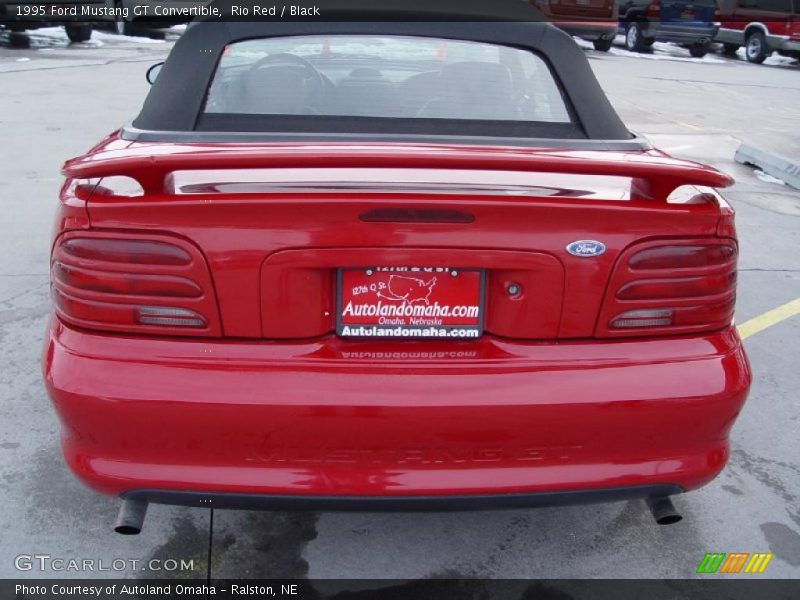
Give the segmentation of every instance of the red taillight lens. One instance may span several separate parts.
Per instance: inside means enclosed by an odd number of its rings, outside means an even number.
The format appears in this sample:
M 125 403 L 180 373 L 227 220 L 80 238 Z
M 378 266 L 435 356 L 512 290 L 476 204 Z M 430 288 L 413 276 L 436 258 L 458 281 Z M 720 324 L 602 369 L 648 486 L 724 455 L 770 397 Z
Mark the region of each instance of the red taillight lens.
M 54 285 L 51 289 L 53 301 L 57 312 L 61 317 L 73 322 L 104 323 L 125 326 L 130 326 L 135 324 L 133 308 L 129 306 L 117 304 L 98 302 L 77 298 L 66 294 Z
M 736 252 L 733 246 L 677 245 L 673 246 L 661 246 L 647 249 L 637 253 L 629 259 L 629 266 L 633 269 L 639 270 L 650 269 L 678 269 L 714 266 L 729 262 Z
M 202 256 L 194 246 L 181 240 L 155 239 L 114 234 L 93 236 L 83 233 L 67 235 L 58 240 L 54 248 L 51 269 L 52 293 L 57 314 L 66 322 L 87 328 L 137 333 L 216 336 L 221 335 L 217 306 L 208 269 Z
M 53 265 L 52 271 L 54 279 L 64 285 L 89 291 L 116 294 L 143 296 L 167 296 L 192 298 L 202 296 L 202 291 L 198 284 L 186 278 L 167 275 L 151 274 L 140 274 L 107 272 L 88 270 L 72 266 L 56 261 Z
M 126 263 L 164 265 L 188 265 L 191 261 L 191 256 L 184 250 L 172 244 L 147 240 L 93 239 L 78 238 L 65 241 L 61 246 L 64 252 L 74 257 L 91 260 Z
M 612 276 L 598 326 L 598 336 L 621 336 L 688 333 L 722 328 L 729 325 L 733 316 L 735 299 L 737 246 L 734 240 L 707 239 L 663 243 L 651 242 L 633 247 L 622 254 Z
M 688 298 L 713 295 L 718 294 L 722 290 L 734 289 L 736 282 L 736 272 L 732 271 L 727 273 L 714 275 L 663 279 L 654 279 L 636 280 L 622 286 L 617 292 L 617 298 L 623 300 L 642 300 L 674 297 L 679 298 Z

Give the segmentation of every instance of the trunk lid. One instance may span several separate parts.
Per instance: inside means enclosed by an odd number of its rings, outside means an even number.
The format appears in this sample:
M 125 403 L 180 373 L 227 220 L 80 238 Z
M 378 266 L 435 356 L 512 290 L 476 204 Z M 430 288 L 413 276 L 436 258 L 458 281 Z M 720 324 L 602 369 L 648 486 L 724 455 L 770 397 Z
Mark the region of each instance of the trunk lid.
M 313 338 L 335 332 L 338 268 L 429 267 L 485 270 L 484 333 L 508 338 L 542 340 L 593 336 L 608 282 L 618 256 L 634 243 L 659 238 L 715 236 L 725 209 L 720 199 L 703 188 L 688 187 L 681 198 L 666 200 L 680 186 L 724 187 L 732 181 L 725 175 L 696 163 L 677 160 L 655 151 L 619 152 L 392 144 L 255 145 L 143 144 L 112 139 L 89 155 L 66 163 L 65 174 L 78 180 L 103 179 L 87 203 L 92 228 L 176 235 L 195 244 L 205 256 L 211 272 L 225 336 L 276 339 Z M 131 178 L 143 188 L 140 196 L 121 195 L 103 185 L 113 177 Z M 606 250 L 595 256 L 572 255 L 565 248 L 579 240 L 600 241 Z M 519 293 L 509 294 L 511 284 L 519 286 Z

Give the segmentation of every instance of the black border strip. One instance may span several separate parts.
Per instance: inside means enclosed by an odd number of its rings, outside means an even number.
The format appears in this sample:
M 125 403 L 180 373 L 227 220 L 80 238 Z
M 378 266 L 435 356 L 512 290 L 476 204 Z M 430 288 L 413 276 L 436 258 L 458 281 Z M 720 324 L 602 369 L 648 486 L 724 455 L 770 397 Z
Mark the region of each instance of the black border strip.
M 439 512 L 481 510 L 510 509 L 613 502 L 639 498 L 671 496 L 685 492 L 681 487 L 671 484 L 650 485 L 535 493 L 421 496 L 323 496 L 301 495 L 270 495 L 147 489 L 137 489 L 123 493 L 120 498 L 162 504 L 223 509 L 298 511 L 413 512 Z
M 713 575 L 700 579 L 676 579 L 675 576 L 696 577 L 692 569 L 696 555 L 686 552 L 687 569 L 673 575 L 673 579 L 619 579 L 626 573 L 611 569 L 602 570 L 593 577 L 617 577 L 613 579 L 493 579 L 465 576 L 461 578 L 429 576 L 418 579 L 355 579 L 351 576 L 337 579 L 300 579 L 297 570 L 284 577 L 278 575 L 267 579 L 269 565 L 257 565 L 249 579 L 211 576 L 208 580 L 200 570 L 174 576 L 127 579 L 122 572 L 116 578 L 66 578 L 52 579 L 39 573 L 26 579 L 0 579 L 0 598 L 60 599 L 80 597 L 57 591 L 60 586 L 100 588 L 100 596 L 81 596 L 110 600 L 192 598 L 218 598 L 229 599 L 270 597 L 268 591 L 257 589 L 262 586 L 270 586 L 274 597 L 307 600 L 472 600 L 619 600 L 788 600 L 800 597 L 800 579 L 770 579 L 766 576 L 734 575 L 723 578 Z M 16 586 L 41 586 L 42 592 L 34 593 L 16 591 Z M 653 550 L 653 560 L 657 560 L 663 549 L 657 545 Z M 135 593 L 122 593 L 123 585 L 138 589 Z M 530 572 L 538 572 L 534 564 Z

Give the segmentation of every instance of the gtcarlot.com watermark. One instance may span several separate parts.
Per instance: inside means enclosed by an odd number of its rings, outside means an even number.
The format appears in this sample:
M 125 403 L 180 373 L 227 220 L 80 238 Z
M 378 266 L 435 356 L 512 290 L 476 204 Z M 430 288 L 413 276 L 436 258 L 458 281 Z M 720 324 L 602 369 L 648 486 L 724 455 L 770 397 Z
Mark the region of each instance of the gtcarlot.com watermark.
M 19 571 L 52 572 L 118 572 L 135 571 L 174 572 L 195 571 L 194 559 L 151 559 L 147 560 L 114 558 L 86 558 L 60 557 L 47 554 L 21 554 L 15 557 L 14 566 Z

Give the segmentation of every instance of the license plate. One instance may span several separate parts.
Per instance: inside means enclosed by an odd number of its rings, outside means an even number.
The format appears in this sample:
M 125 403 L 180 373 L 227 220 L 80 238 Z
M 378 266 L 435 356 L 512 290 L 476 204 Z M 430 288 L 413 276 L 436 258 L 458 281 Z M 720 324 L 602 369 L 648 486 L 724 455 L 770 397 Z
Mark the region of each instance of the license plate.
M 695 16 L 694 10 L 690 8 L 686 8 L 681 14 L 681 18 L 684 19 L 693 19 Z
M 475 269 L 466 270 L 442 267 L 372 267 L 368 268 L 343 268 L 338 270 L 337 285 L 337 334 L 344 337 L 357 338 L 446 339 L 475 339 L 481 336 L 483 324 L 484 271 Z

